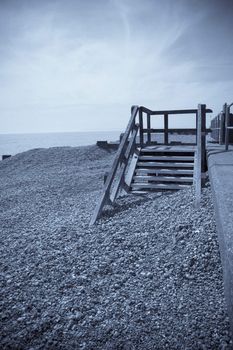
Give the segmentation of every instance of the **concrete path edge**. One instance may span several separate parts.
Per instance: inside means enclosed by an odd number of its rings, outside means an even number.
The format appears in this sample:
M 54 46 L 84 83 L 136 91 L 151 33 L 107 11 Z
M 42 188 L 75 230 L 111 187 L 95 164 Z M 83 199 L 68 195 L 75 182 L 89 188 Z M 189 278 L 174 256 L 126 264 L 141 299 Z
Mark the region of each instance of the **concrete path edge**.
M 216 149 L 208 152 L 207 156 L 208 160 L 208 170 L 211 186 L 216 217 L 216 223 L 223 271 L 224 287 L 227 309 L 230 321 L 231 332 L 233 335 L 233 151 L 224 152 L 223 150 L 217 151 Z

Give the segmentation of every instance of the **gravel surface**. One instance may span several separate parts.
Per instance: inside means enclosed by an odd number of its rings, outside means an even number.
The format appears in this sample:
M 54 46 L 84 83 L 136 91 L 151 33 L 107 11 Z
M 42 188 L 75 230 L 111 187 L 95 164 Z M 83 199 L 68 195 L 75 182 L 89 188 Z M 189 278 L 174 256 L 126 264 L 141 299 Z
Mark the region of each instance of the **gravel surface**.
M 200 210 L 194 210 L 192 188 L 174 193 L 156 193 L 138 197 L 131 195 L 118 199 L 115 208 L 107 208 L 101 220 L 94 227 L 89 227 L 89 221 L 103 184 L 103 175 L 112 163 L 114 154 L 92 146 L 87 147 L 39 149 L 26 152 L 0 162 L 1 182 L 0 186 L 1 280 L 1 330 L 0 349 L 7 349 L 196 349 L 230 349 L 229 327 L 223 293 L 222 274 L 210 187 L 208 183 L 204 191 Z

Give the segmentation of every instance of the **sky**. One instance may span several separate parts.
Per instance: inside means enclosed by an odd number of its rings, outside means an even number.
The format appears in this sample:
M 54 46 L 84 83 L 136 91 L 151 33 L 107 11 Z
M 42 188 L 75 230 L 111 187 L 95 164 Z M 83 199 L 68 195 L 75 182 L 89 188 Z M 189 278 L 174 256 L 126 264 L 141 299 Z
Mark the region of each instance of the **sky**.
M 52 132 L 73 131 L 101 131 L 124 130 L 129 118 L 131 105 L 142 105 L 154 110 L 171 109 L 196 108 L 198 103 L 204 103 L 217 114 L 222 108 L 223 102 L 233 102 L 233 0 L 36 0 L 0 0 L 0 133 Z M 176 127 L 192 127 L 186 117 L 181 117 Z

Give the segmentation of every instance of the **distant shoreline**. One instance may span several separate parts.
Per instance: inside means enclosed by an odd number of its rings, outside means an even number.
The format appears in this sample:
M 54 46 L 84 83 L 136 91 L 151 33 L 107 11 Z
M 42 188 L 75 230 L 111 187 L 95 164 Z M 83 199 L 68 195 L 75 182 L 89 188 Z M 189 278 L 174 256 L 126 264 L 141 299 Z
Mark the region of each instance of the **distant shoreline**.
M 102 141 L 115 142 L 119 140 L 121 133 L 120 131 L 112 131 L 110 132 L 86 132 L 55 133 L 33 134 L 0 134 L 0 158 L 4 154 L 14 155 L 29 150 L 41 148 L 60 147 L 74 147 L 95 145 L 97 141 Z M 195 135 L 182 135 L 172 134 L 168 137 L 170 141 L 178 141 L 195 142 Z M 163 142 L 163 135 L 162 133 L 156 134 L 155 139 L 159 142 Z
M 94 145 L 97 141 L 101 140 L 105 141 L 114 141 L 119 140 L 120 131 L 112 131 L 108 132 L 103 131 L 101 132 L 73 132 L 55 133 L 21 134 L 0 134 L 0 158 L 4 154 L 14 155 L 28 150 L 40 148 L 61 147 L 74 147 Z

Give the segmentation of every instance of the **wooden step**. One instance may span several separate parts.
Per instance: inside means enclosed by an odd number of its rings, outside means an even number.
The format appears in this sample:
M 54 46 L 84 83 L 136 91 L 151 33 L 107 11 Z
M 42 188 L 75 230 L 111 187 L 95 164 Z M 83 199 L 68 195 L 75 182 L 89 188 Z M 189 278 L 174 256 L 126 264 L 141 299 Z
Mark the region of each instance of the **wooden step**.
M 134 183 L 134 184 L 139 183 L 141 184 L 143 182 L 139 182 L 145 180 L 149 181 L 158 182 L 173 182 L 188 183 L 192 183 L 193 181 L 193 177 L 181 177 L 163 176 L 143 176 L 137 175 L 133 177 Z
M 163 168 L 192 168 L 194 167 L 194 163 L 178 163 L 172 162 L 168 163 L 158 162 L 140 162 L 140 160 L 137 164 L 137 167 L 146 167 Z
M 152 190 L 177 190 L 184 189 L 188 187 L 189 187 L 189 185 L 173 184 L 161 184 L 143 183 L 132 183 L 131 186 L 132 189 L 135 190 L 143 189 Z
M 184 189 L 193 184 L 194 154 L 194 149 L 181 149 L 165 147 L 153 147 L 151 148 L 143 148 L 140 153 L 131 185 L 131 192 L 135 194 L 143 194 L 147 191 L 163 191 Z
M 190 156 L 155 156 L 141 155 L 143 156 L 139 156 L 139 161 L 160 161 L 179 162 L 183 162 L 187 161 L 190 162 L 194 161 L 194 157 Z
M 178 176 L 187 175 L 193 175 L 193 170 L 187 169 L 181 169 L 177 170 L 171 169 L 152 169 L 138 168 L 140 169 L 136 169 L 136 174 L 156 174 L 163 175 L 161 174 L 172 175 L 180 175 Z
M 142 148 L 141 151 L 141 153 L 156 153 L 160 154 L 162 153 L 171 154 L 176 153 L 180 155 L 185 154 L 183 155 L 189 154 L 193 155 L 195 152 L 196 151 L 191 149 L 187 149 L 167 148 Z

